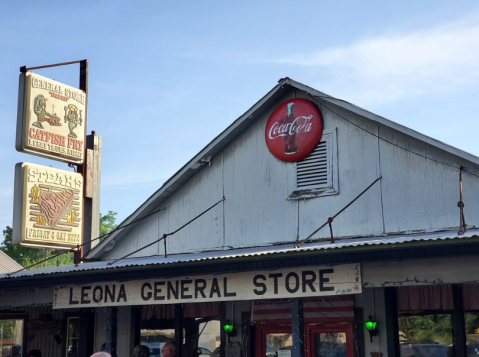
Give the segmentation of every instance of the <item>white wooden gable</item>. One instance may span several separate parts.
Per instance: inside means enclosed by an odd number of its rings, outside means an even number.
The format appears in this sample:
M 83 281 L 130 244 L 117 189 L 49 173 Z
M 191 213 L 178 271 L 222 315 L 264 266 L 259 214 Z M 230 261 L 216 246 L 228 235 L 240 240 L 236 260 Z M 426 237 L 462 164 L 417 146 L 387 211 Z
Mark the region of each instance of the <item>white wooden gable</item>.
M 286 78 L 189 162 L 126 220 L 121 224 L 128 224 L 164 207 L 164 209 L 110 236 L 90 253 L 89 258 L 109 259 L 121 257 L 161 238 L 163 234 L 173 232 L 214 204 L 219 203 L 208 212 L 167 239 L 166 248 L 168 254 L 172 254 L 288 243 L 303 239 L 345 206 L 378 177 L 383 178 L 331 223 L 335 239 L 438 230 L 457 229 L 459 222 L 459 167 L 463 166 L 476 176 L 464 172 L 463 180 L 466 223 L 475 225 L 479 212 L 477 196 L 479 189 L 478 158 L 347 103 L 333 98 Z M 282 162 L 271 154 L 266 145 L 264 131 L 269 116 L 276 106 L 291 98 L 303 98 L 313 101 L 320 109 L 324 118 L 323 146 L 327 145 L 328 166 L 330 181 L 315 191 L 298 183 L 298 164 Z M 166 251 L 163 242 L 158 242 L 133 256 L 163 255 Z M 329 239 L 331 230 L 327 227 L 313 236 L 318 239 Z

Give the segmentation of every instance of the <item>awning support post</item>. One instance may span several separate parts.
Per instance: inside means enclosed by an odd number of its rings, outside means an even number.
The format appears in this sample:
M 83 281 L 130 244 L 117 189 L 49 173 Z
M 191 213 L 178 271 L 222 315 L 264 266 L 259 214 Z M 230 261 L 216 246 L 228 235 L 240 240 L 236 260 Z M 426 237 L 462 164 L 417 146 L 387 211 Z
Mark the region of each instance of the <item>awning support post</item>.
M 106 333 L 106 351 L 110 353 L 112 357 L 117 357 L 117 319 L 118 311 L 117 307 L 111 307 L 107 309 Z
M 182 352 L 183 346 L 183 305 L 181 304 L 175 304 L 175 340 L 177 347 L 177 356 L 182 356 L 183 354 L 183 350 Z
M 299 298 L 292 299 L 291 307 L 292 309 L 292 328 L 293 342 L 292 357 L 304 357 L 304 330 L 303 321 L 304 323 L 303 314 L 303 300 Z
M 465 325 L 464 308 L 462 290 L 462 286 L 459 284 L 452 284 L 451 286 L 453 301 L 452 325 L 453 339 L 454 356 L 463 357 L 467 357 L 467 346 Z

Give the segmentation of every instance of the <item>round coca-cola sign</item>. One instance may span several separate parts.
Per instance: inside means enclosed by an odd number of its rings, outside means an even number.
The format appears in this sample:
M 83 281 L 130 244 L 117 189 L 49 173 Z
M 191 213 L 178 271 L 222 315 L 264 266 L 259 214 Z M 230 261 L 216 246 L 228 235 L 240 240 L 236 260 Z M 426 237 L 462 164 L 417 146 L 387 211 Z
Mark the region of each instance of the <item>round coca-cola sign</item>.
M 271 153 L 277 158 L 283 161 L 290 162 L 300 161 L 311 153 L 320 141 L 323 130 L 323 118 L 317 107 L 309 101 L 304 99 L 292 99 L 284 102 L 275 109 L 269 118 L 266 126 L 265 135 L 267 145 Z

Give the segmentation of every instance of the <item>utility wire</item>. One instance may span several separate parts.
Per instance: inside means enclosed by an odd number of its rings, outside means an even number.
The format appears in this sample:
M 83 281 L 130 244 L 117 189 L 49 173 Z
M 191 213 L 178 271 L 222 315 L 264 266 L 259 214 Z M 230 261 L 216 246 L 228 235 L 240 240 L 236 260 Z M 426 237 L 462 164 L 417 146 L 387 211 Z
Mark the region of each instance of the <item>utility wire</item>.
M 225 200 L 225 196 L 223 198 L 195 217 L 174 231 L 163 235 L 162 237 L 136 250 L 130 253 L 111 262 L 107 263 L 109 266 L 114 264 L 119 261 L 128 257 L 134 254 L 163 240 L 164 240 L 165 248 L 165 258 L 167 257 L 166 246 L 166 238 L 169 236 L 173 235 L 190 224 L 197 219 Z
M 109 232 L 91 240 L 83 243 L 57 254 L 40 261 L 18 270 L 10 273 L 6 273 L 7 277 L 9 277 L 15 274 L 20 272 L 31 268 L 61 255 L 77 251 L 83 246 L 90 243 L 110 235 L 119 230 L 131 225 L 144 219 L 165 209 L 164 207 L 151 213 L 145 216 L 122 226 L 119 226 Z M 84 258 L 91 250 L 85 254 Z
M 332 223 L 334 219 L 350 206 L 366 192 L 377 182 L 382 179 L 382 175 L 374 181 L 365 189 L 349 203 L 333 216 L 328 218 L 328 220 L 322 225 L 314 231 L 307 237 L 294 246 L 296 247 L 294 248 L 300 248 L 302 244 L 311 239 L 313 236 L 315 234 L 327 225 Z M 331 243 L 335 243 L 332 237 L 331 238 Z
M 412 151 L 394 143 L 375 134 L 375 133 L 371 132 L 346 118 L 340 114 L 336 112 L 327 106 L 323 103 L 316 100 L 315 98 L 330 99 L 341 101 L 348 104 L 360 108 L 344 100 L 328 96 L 319 96 L 308 93 L 309 96 L 315 101 L 336 115 L 347 121 L 347 122 L 373 136 L 389 144 L 408 152 L 424 158 L 443 165 L 451 167 L 457 170 L 461 170 L 461 167 L 460 167 L 437 160 L 419 153 Z M 479 178 L 479 176 L 467 170 L 463 169 L 463 171 L 475 177 Z
M 119 230 L 129 226 L 140 221 L 149 217 L 153 215 L 166 209 L 166 207 L 163 207 L 141 218 L 135 220 L 129 223 L 119 227 L 117 227 L 111 231 L 92 240 L 91 239 L 90 243 L 94 241 L 98 240 L 102 238 L 110 235 L 118 231 Z M 90 249 L 90 251 L 86 253 L 82 259 L 88 255 L 91 251 Z M 85 242 L 87 243 L 83 243 L 82 245 L 89 243 L 89 242 Z

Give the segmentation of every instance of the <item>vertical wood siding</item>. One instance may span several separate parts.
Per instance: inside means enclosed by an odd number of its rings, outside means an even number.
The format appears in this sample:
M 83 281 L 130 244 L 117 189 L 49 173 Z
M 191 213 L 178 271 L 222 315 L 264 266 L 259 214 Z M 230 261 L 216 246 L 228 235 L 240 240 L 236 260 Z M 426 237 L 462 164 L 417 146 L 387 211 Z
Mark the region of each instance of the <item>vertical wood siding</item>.
M 168 239 L 168 254 L 292 242 L 304 238 L 351 201 L 381 174 L 383 179 L 333 221 L 333 230 L 335 238 L 374 235 L 422 230 L 439 230 L 459 226 L 458 193 L 458 170 L 434 162 L 401 149 L 374 136 L 378 135 L 394 144 L 455 166 L 463 165 L 479 175 L 479 170 L 470 163 L 341 108 L 328 104 L 338 115 L 320 107 L 325 121 L 325 129 L 337 129 L 339 194 L 309 199 L 292 201 L 286 200 L 295 188 L 295 164 L 279 161 L 269 151 L 265 143 L 264 130 L 269 116 L 276 104 L 218 155 L 212 159 L 211 166 L 206 165 L 163 204 L 166 209 L 146 220 L 115 245 L 105 258 L 120 257 L 176 229 L 225 196 L 225 201 L 199 219 Z M 466 223 L 470 226 L 478 224 L 479 208 L 479 178 L 463 174 Z M 139 252 L 137 256 L 164 254 L 163 244 L 159 243 Z M 290 93 L 277 103 L 296 97 L 307 98 L 301 91 Z M 330 234 L 327 228 L 317 233 L 316 238 L 329 238 Z M 348 122 L 343 118 L 374 134 L 370 134 Z
M 164 210 L 150 217 L 131 231 L 127 238 L 120 240 L 106 256 L 108 258 L 117 258 L 142 247 L 162 237 L 163 234 L 173 232 L 222 199 L 223 195 L 222 172 L 222 162 L 221 155 L 215 158 L 210 166 L 206 165 L 193 177 L 187 182 L 168 200 L 157 209 L 164 207 Z M 191 252 L 206 249 L 210 247 L 223 247 L 223 204 L 221 203 L 198 219 L 167 239 L 167 253 L 180 253 Z M 131 256 L 146 256 L 159 254 L 164 255 L 164 243 L 160 242 L 149 247 Z
M 57 344 L 55 340 L 53 335 L 35 335 L 32 340 L 27 340 L 27 345 L 25 349 L 25 353 L 33 349 L 37 349 L 42 352 L 42 356 L 55 357 L 64 357 L 62 349 L 62 344 Z M 53 314 L 52 315 L 53 320 L 63 320 L 63 312 L 59 312 L 58 310 L 52 310 L 52 306 L 42 306 L 38 307 L 27 308 L 30 320 L 35 320 L 40 318 L 40 314 L 45 313 Z
M 338 142 L 339 194 L 299 201 L 299 231 L 300 239 L 304 239 L 311 233 L 348 204 L 380 175 L 377 138 L 350 124 L 343 119 L 323 108 L 322 112 L 325 122 L 325 129 L 337 128 Z M 382 221 L 380 184 L 376 184 L 349 208 L 336 218 L 332 224 L 334 237 L 341 237 L 382 234 Z M 334 111 L 359 126 L 373 133 L 377 133 L 377 126 L 369 121 L 363 121 L 359 116 L 340 108 L 334 108 Z M 314 238 L 330 238 L 330 228 L 326 227 L 316 234 Z
M 269 112 L 262 118 L 255 123 L 224 151 L 224 162 L 225 210 L 225 247 L 236 247 L 269 244 L 295 240 L 297 236 L 298 210 L 298 202 L 285 200 L 295 187 L 294 172 L 292 165 L 281 161 L 271 155 L 266 145 L 264 132 Z
M 459 227 L 459 210 L 457 206 L 459 199 L 459 170 L 432 161 L 393 146 L 382 141 L 380 145 L 381 155 L 381 167 L 383 174 L 383 204 L 385 215 L 385 228 L 387 232 L 399 232 L 415 230 L 426 230 L 455 227 Z M 381 136 L 398 145 L 405 146 L 410 150 L 426 156 L 438 161 L 447 163 L 458 167 L 465 164 L 470 170 L 471 164 L 416 140 L 405 141 L 403 137 L 389 129 L 381 128 Z M 463 173 L 463 180 L 466 224 L 477 224 L 479 178 Z

